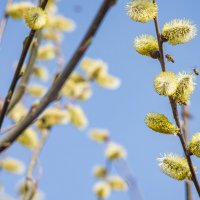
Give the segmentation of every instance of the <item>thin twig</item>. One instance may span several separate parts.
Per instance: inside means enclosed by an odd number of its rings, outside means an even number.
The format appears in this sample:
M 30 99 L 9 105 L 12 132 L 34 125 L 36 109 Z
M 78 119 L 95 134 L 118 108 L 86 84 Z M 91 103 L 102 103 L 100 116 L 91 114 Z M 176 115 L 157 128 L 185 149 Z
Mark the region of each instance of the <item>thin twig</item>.
M 27 54 L 30 46 L 34 37 L 34 36 L 36 32 L 35 30 L 31 30 L 28 36 L 24 41 L 22 52 L 16 69 L 15 73 L 10 86 L 4 102 L 3 108 L 0 117 L 0 129 L 1 129 L 3 122 L 4 119 L 6 115 L 7 111 L 9 105 L 15 89 L 18 81 L 21 76 L 21 70 Z M 40 7 L 44 9 L 45 8 L 48 1 L 49 0 L 44 0 L 41 5 Z
M 183 127 L 182 125 L 183 133 L 184 137 L 187 144 L 189 137 L 189 121 L 190 115 L 189 110 L 189 106 L 185 105 L 183 106 L 182 107 L 182 111 Z M 191 183 L 191 182 L 187 180 L 186 179 L 185 184 L 186 200 L 193 200 L 192 192 Z
M 37 56 L 38 48 L 40 44 L 41 38 L 41 30 L 40 30 L 35 34 L 35 38 L 33 39 L 33 43 L 30 52 L 30 54 L 25 71 L 21 79 L 20 80 L 19 84 L 14 93 L 8 108 L 8 112 L 7 110 L 8 114 L 20 100 L 24 94 L 25 91 L 30 78 L 33 71 L 33 69 Z
M 82 57 L 90 45 L 92 43 L 88 43 L 89 40 L 94 37 L 99 27 L 105 16 L 110 8 L 114 5 L 115 1 L 111 0 L 104 0 L 102 4 L 88 30 L 82 41 L 74 53 L 72 57 L 69 62 L 64 69 L 60 74 L 46 94 L 41 100 L 38 106 L 33 110 L 29 112 L 27 116 L 25 116 L 23 120 L 12 130 L 3 138 L 0 141 L 0 152 L 9 147 L 22 133 L 32 122 L 35 118 L 39 116 L 46 107 L 56 98 L 58 94 L 65 82 L 71 74 Z
M 1 46 L 1 42 L 2 42 L 5 30 L 8 19 L 8 14 L 7 16 L 6 10 L 7 6 L 12 3 L 12 0 L 7 0 L 7 2 L 5 8 L 4 14 L 0 23 L 0 44 Z
M 169 99 L 173 115 L 175 121 L 177 126 L 180 130 L 180 131 L 178 134 L 179 139 L 181 143 L 186 158 L 191 172 L 192 178 L 192 180 L 198 193 L 198 194 L 200 198 L 200 189 L 197 177 L 193 167 L 192 161 L 190 156 L 190 152 L 188 151 L 186 143 L 184 139 L 179 118 L 178 110 L 177 109 L 177 105 L 171 97 L 169 97 Z M 157 16 L 154 20 L 155 27 L 158 40 L 160 57 L 159 58 L 160 63 L 161 65 L 162 71 L 166 71 L 164 56 L 163 47 L 163 43 L 160 32 L 159 31 L 158 18 Z M 153 0 L 154 3 L 156 3 L 156 0 Z
M 39 184 L 33 180 L 33 173 L 35 168 L 38 161 L 38 159 L 43 148 L 49 135 L 49 131 L 47 130 L 46 130 L 42 132 L 42 136 L 37 146 L 34 151 L 31 159 L 27 169 L 26 178 L 26 183 L 25 181 L 27 191 L 26 192 L 24 196 L 24 200 L 31 200 L 35 194 L 37 188 L 37 184 Z

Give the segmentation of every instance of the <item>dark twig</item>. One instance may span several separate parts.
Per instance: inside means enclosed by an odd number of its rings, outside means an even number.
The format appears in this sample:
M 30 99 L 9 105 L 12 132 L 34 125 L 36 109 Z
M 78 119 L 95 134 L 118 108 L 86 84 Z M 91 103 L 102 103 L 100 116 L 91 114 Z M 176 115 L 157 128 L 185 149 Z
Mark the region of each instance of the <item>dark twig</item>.
M 186 143 L 184 139 L 179 118 L 178 110 L 177 109 L 177 105 L 171 97 L 169 97 L 170 104 L 172 109 L 173 116 L 177 126 L 180 130 L 180 131 L 178 134 L 178 136 L 180 140 L 186 158 L 191 172 L 192 178 L 192 180 L 198 193 L 198 194 L 200 198 L 200 189 L 197 177 L 193 167 L 192 161 L 190 156 L 190 152 L 188 151 Z M 159 60 L 161 65 L 162 71 L 166 71 L 164 56 L 163 49 L 163 41 L 160 33 L 159 31 L 158 18 L 157 16 L 154 20 L 155 27 L 158 40 L 159 50 L 160 55 Z M 153 0 L 154 3 L 156 3 L 156 0 Z
M 8 107 L 10 103 L 12 97 L 18 81 L 21 76 L 20 73 L 27 54 L 30 46 L 34 37 L 36 31 L 35 30 L 31 30 L 28 36 L 28 37 L 25 38 L 22 51 L 17 67 L 13 78 L 7 94 L 5 99 L 4 103 L 0 117 L 0 129 L 1 129 L 3 122 L 4 119 L 7 112 Z M 41 5 L 40 7 L 44 9 L 45 8 L 48 1 L 49 0 L 44 0 Z
M 114 5 L 115 1 L 111 0 L 104 0 L 94 19 L 87 32 L 82 41 L 74 53 L 68 64 L 60 74 L 46 94 L 41 100 L 39 104 L 34 110 L 30 111 L 28 115 L 12 130 L 3 138 L 0 141 L 0 152 L 1 152 L 13 143 L 22 133 L 32 122 L 33 120 L 39 116 L 42 112 L 57 96 L 63 85 L 68 78 L 69 77 L 84 54 L 86 50 L 87 50 L 91 43 L 88 43 L 88 40 L 91 40 L 95 35 L 100 25 L 109 9 Z

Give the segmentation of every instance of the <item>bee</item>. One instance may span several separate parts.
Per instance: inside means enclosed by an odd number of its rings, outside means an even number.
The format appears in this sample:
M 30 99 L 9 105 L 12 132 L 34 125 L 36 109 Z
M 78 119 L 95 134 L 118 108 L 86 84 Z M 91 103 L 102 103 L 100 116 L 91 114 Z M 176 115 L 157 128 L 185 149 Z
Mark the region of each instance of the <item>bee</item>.
M 175 62 L 173 57 L 171 55 L 167 54 L 165 56 L 168 61 L 174 63 Z
M 199 75 L 199 72 L 197 68 L 193 68 L 193 73 L 194 71 L 195 75 Z

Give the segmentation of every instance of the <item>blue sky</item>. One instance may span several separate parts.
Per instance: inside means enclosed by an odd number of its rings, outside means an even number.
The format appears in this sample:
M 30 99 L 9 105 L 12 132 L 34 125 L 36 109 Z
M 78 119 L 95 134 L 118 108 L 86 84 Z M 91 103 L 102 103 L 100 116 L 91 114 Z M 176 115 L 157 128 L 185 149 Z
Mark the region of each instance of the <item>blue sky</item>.
M 111 73 L 117 76 L 121 79 L 122 83 L 121 87 L 115 91 L 109 91 L 101 88 L 94 84 L 93 86 L 94 92 L 93 97 L 88 101 L 81 104 L 88 117 L 90 123 L 88 128 L 92 127 L 96 127 L 109 129 L 113 140 L 121 144 L 127 149 L 128 155 L 127 161 L 138 184 L 144 200 L 155 200 L 184 199 L 184 182 L 178 182 L 161 173 L 157 165 L 156 159 L 160 154 L 172 152 L 182 154 L 182 149 L 177 137 L 161 135 L 154 132 L 147 128 L 144 123 L 144 118 L 147 112 L 157 112 L 165 114 L 172 122 L 173 120 L 168 99 L 160 96 L 154 92 L 153 83 L 153 79 L 160 71 L 159 63 L 155 60 L 140 55 L 136 53 L 133 47 L 133 41 L 135 37 L 141 34 L 146 33 L 155 35 L 155 31 L 153 22 L 142 24 L 134 22 L 128 18 L 125 12 L 125 5 L 129 1 L 119 0 L 117 4 L 108 14 L 86 56 L 93 58 L 100 58 L 109 64 L 109 69 Z M 73 200 L 78 199 L 96 199 L 92 192 L 92 187 L 95 181 L 92 175 L 91 170 L 94 165 L 100 163 L 104 163 L 104 147 L 96 144 L 88 139 L 87 130 L 83 131 L 79 131 L 70 126 L 60 126 L 54 128 L 40 158 L 44 170 L 40 184 L 40 188 L 46 193 L 46 199 L 50 200 L 63 199 Z M 66 57 L 66 62 L 70 58 L 85 32 L 100 4 L 102 0 L 84 0 L 80 1 L 76 0 L 71 1 L 67 0 L 63 0 L 58 4 L 61 13 L 66 16 L 71 18 L 77 23 L 77 28 L 75 32 L 71 34 L 66 34 L 63 46 L 63 51 Z M 7 27 L 3 43 L 0 48 L 0 95 L 4 97 L 10 83 L 13 72 L 13 65 L 19 57 L 23 40 L 29 31 L 25 26 L 23 22 L 14 22 L 10 20 Z M 198 29 L 200 27 L 199 14 L 199 8 L 200 4 L 199 0 L 188 1 L 176 0 L 172 0 L 164 1 L 158 0 L 159 12 L 159 18 L 160 28 L 164 23 L 176 18 L 187 18 L 192 20 L 196 24 Z M 199 45 L 200 41 L 198 34 L 195 39 L 189 43 L 172 47 L 166 43 L 165 48 L 165 52 L 174 56 L 175 60 L 175 64 L 167 63 L 167 69 L 176 72 L 183 71 L 192 71 L 192 67 L 200 67 Z M 200 95 L 199 82 L 199 77 L 196 78 L 197 85 L 196 90 L 191 99 L 191 111 L 193 118 L 190 124 L 190 130 L 191 134 L 200 131 L 199 123 L 200 119 L 199 110 L 199 99 Z M 22 159 L 26 162 L 29 160 L 31 153 L 18 145 L 14 145 L 6 154 Z M 6 183 L 7 192 L 14 194 L 15 190 L 15 185 L 20 178 L 6 173 L 1 173 L 1 181 Z M 118 192 L 111 195 L 110 200 L 129 200 L 128 193 Z M 55 67 L 55 62 L 45 64 L 51 73 Z M 82 8 L 81 12 L 75 13 L 73 9 L 75 5 L 80 5 Z M 6 1 L 0 1 L 0 12 L 1 14 Z M 199 159 L 193 159 L 198 169 L 200 165 Z M 195 189 L 194 191 L 194 199 L 198 199 Z M 200 174 L 197 175 L 200 180 Z

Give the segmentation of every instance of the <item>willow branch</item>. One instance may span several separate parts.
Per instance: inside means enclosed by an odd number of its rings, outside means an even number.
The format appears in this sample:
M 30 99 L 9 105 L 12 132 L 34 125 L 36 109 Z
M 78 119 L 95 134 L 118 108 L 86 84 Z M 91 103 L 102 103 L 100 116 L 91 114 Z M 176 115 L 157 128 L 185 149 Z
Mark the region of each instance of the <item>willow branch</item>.
M 46 130 L 42 132 L 42 136 L 37 146 L 34 151 L 31 159 L 27 169 L 26 178 L 26 183 L 25 181 L 26 187 L 26 192 L 24 196 L 24 200 L 30 200 L 34 197 L 37 187 L 37 182 L 35 182 L 33 176 L 34 170 L 37 164 L 38 160 L 38 159 L 43 148 L 48 138 L 49 134 L 48 130 Z
M 192 180 L 198 193 L 198 194 L 200 198 L 200 189 L 197 177 L 196 178 L 196 174 L 194 170 L 192 161 L 190 156 L 190 152 L 188 151 L 186 143 L 184 139 L 179 118 L 178 110 L 177 109 L 177 105 L 171 97 L 169 97 L 169 99 L 173 115 L 175 121 L 177 126 L 180 130 L 178 134 L 177 134 L 181 143 L 182 147 L 184 151 L 185 156 L 187 160 L 192 177 Z M 158 40 L 159 50 L 160 55 L 159 60 L 161 65 L 162 71 L 166 71 L 164 56 L 163 45 L 163 43 L 161 35 L 159 31 L 158 18 L 157 16 L 154 20 L 155 27 Z M 153 0 L 154 3 L 157 3 L 155 2 L 157 1 Z
M 124 179 L 128 186 L 129 191 L 130 199 L 135 200 L 141 200 L 143 199 L 141 193 L 139 189 L 136 181 L 132 174 L 126 161 L 127 160 L 121 159 L 116 161 L 115 160 L 114 165 L 119 175 Z
M 104 0 L 94 19 L 89 28 L 86 34 L 70 60 L 66 66 L 55 81 L 44 97 L 41 100 L 38 106 L 34 109 L 29 112 L 20 123 L 3 138 L 0 141 L 0 152 L 9 147 L 22 133 L 33 121 L 34 119 L 38 117 L 51 102 L 56 98 L 58 94 L 65 82 L 71 74 L 82 57 L 90 45 L 91 43 L 89 42 L 95 35 L 99 27 L 105 16 L 110 8 L 114 5 L 115 1 L 111 0 Z
M 0 129 L 1 129 L 4 119 L 6 115 L 7 111 L 9 105 L 14 92 L 18 81 L 20 78 L 22 74 L 21 75 L 21 70 L 25 60 L 27 54 L 33 39 L 36 32 L 35 30 L 31 30 L 28 36 L 24 41 L 24 42 L 20 58 L 18 63 L 17 66 L 16 70 L 7 94 L 5 99 L 4 103 L 0 117 Z M 45 8 L 48 1 L 49 0 L 44 0 L 41 5 L 40 7 L 44 9 Z
M 7 2 L 5 8 L 4 14 L 0 23 L 0 45 L 1 43 L 2 42 L 5 30 L 8 19 L 8 14 L 7 16 L 6 10 L 7 6 L 12 3 L 12 0 L 7 0 Z
M 184 105 L 183 107 L 182 105 L 182 115 L 183 123 L 182 130 L 183 128 L 183 133 L 186 143 L 188 142 L 189 134 L 189 121 L 190 115 L 189 110 L 189 106 Z M 186 199 L 187 200 L 193 200 L 192 192 L 191 183 L 190 181 L 186 180 L 185 183 Z
M 25 71 L 21 79 L 20 80 L 19 84 L 14 93 L 8 108 L 8 111 L 6 112 L 10 112 L 14 107 L 20 100 L 24 94 L 30 78 L 33 71 L 33 69 L 37 56 L 38 48 L 40 44 L 41 38 L 41 36 L 42 34 L 40 29 L 39 31 L 37 31 L 35 38 L 33 40 L 32 46 L 30 52 L 30 54 Z

